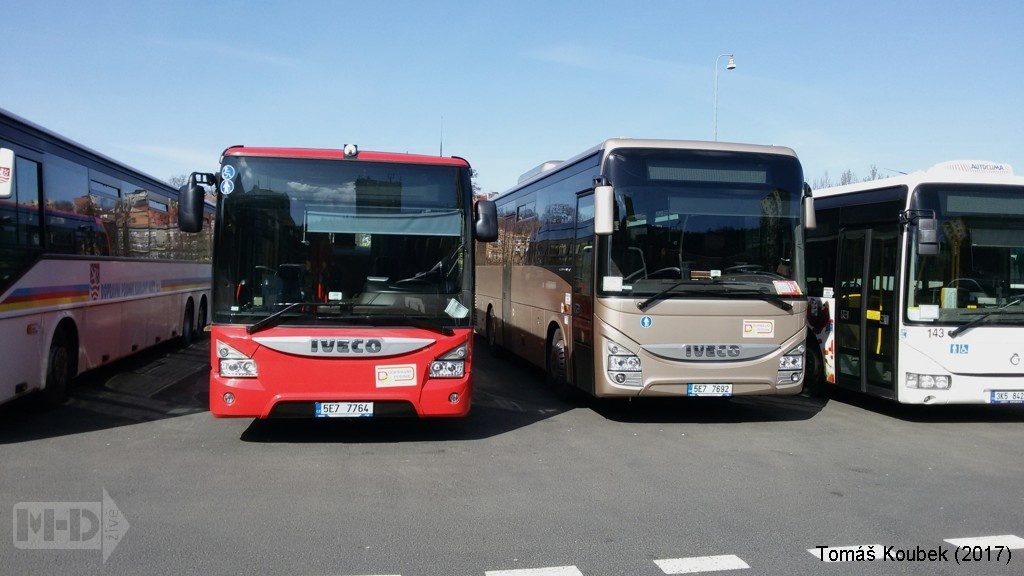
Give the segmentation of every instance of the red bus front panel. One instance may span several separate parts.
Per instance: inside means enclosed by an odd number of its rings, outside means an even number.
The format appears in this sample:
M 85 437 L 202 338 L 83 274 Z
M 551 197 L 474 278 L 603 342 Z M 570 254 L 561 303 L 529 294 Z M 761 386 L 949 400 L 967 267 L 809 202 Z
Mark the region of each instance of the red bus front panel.
M 345 416 L 341 414 L 318 414 L 318 410 L 339 407 L 362 410 L 361 416 L 414 415 L 424 417 L 459 417 L 467 414 L 471 404 L 471 371 L 472 343 L 470 328 L 453 330 L 450 335 L 417 328 L 322 328 L 297 330 L 293 327 L 274 327 L 248 335 L 245 326 L 216 325 L 212 328 L 211 347 L 210 410 L 216 417 Z M 238 371 L 254 370 L 255 376 L 237 377 Z M 431 369 L 444 377 L 432 376 Z

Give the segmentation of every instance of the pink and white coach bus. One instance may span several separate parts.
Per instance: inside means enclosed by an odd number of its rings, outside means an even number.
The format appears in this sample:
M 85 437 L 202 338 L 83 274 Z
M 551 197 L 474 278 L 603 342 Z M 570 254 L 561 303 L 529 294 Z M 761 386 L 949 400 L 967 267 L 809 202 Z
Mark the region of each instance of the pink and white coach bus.
M 0 109 L 0 347 L 5 358 L 0 376 L 0 404 L 40 389 L 50 401 L 62 401 L 74 376 L 172 338 L 189 343 L 206 322 L 210 284 L 210 249 L 212 224 L 204 234 L 182 234 L 176 226 L 178 191 L 167 184 Z

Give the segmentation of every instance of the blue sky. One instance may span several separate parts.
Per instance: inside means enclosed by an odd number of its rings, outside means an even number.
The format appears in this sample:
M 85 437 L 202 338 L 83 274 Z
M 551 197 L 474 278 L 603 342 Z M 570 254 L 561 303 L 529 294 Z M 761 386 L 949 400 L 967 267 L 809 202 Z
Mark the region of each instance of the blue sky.
M 4 0 L 0 13 L 0 107 L 165 180 L 195 170 L 214 171 L 220 152 L 229 145 L 331 147 L 354 142 L 362 149 L 433 154 L 459 155 L 471 161 L 483 191 L 502 191 L 514 184 L 519 175 L 546 160 L 568 158 L 610 137 L 713 139 L 716 61 L 721 53 L 735 53 L 736 70 L 726 71 L 726 57 L 718 62 L 718 140 L 790 146 L 802 157 L 807 181 L 849 170 L 865 177 L 873 164 L 886 174 L 921 169 L 952 158 L 1006 161 L 1024 174 L 1024 2 L 855 2 L 553 1 L 250 2 L 205 0 L 131 1 Z

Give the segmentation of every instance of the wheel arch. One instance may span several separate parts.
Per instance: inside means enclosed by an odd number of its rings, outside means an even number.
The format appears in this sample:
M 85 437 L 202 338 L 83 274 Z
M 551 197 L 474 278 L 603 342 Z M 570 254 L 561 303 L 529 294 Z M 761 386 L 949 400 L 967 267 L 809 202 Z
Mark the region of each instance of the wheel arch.
M 43 341 L 44 347 L 40 356 L 39 381 L 39 390 L 44 390 L 46 386 L 49 368 L 49 351 L 58 335 L 63 334 L 67 339 L 68 346 L 74 352 L 68 356 L 71 363 L 69 369 L 70 379 L 77 377 L 83 362 L 81 356 L 83 352 L 80 342 L 80 337 L 77 320 L 70 314 L 66 313 L 56 318 L 53 324 L 53 329 L 49 331 L 47 338 Z

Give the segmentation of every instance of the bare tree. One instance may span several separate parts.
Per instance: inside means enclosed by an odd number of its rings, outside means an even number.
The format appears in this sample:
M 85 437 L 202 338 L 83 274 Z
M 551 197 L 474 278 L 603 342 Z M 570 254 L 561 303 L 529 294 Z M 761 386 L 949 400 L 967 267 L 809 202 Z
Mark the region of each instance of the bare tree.
M 185 174 L 181 174 L 170 177 L 166 180 L 172 187 L 180 189 L 182 186 L 186 185 L 188 181 L 189 175 Z
M 478 176 L 478 173 L 476 169 L 471 168 L 471 172 L 470 174 L 471 178 L 472 194 L 474 197 L 481 194 L 481 187 L 477 184 L 476 180 Z
M 834 185 L 845 185 L 857 182 L 865 182 L 888 178 L 875 164 L 872 164 L 866 177 L 859 179 L 850 168 L 841 173 L 839 184 L 833 183 L 827 170 L 823 175 L 813 180 L 811 184 L 813 189 L 818 189 L 830 187 Z
M 827 188 L 832 186 L 832 184 L 828 171 L 825 171 L 823 175 L 819 177 L 814 179 L 812 183 L 812 189 L 818 189 Z

